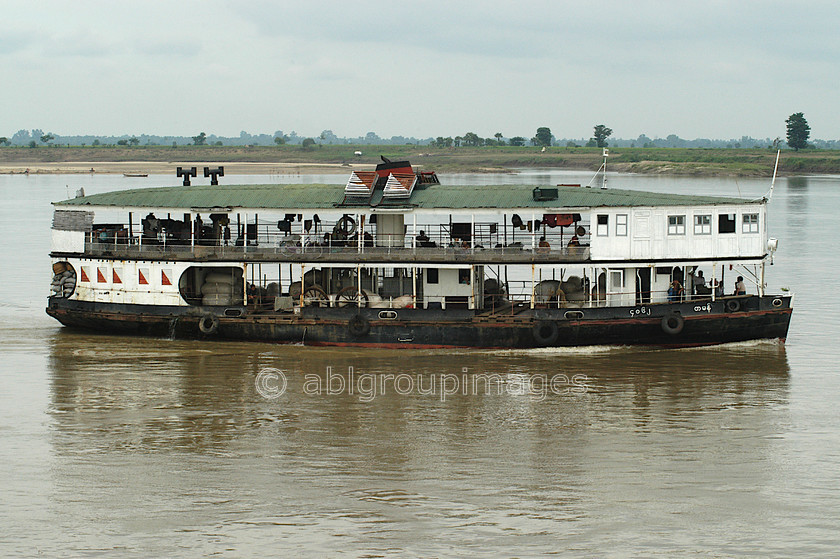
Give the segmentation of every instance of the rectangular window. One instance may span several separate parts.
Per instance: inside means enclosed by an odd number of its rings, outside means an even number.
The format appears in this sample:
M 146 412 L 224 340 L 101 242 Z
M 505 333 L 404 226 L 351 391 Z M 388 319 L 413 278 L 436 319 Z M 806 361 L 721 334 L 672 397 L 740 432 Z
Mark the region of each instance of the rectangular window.
M 719 219 L 718 234 L 724 234 L 735 233 L 736 229 L 735 214 L 720 214 Z
M 596 231 L 598 236 L 608 236 L 608 215 L 604 214 L 598 214 L 597 217 L 597 229 Z
M 750 214 L 743 214 L 742 229 L 742 233 L 759 233 L 758 213 L 752 213 Z
M 711 215 L 694 215 L 694 235 L 711 235 Z
M 627 236 L 627 232 L 628 214 L 617 214 L 616 217 L 616 236 Z
M 685 215 L 673 215 L 668 217 L 668 235 L 685 235 Z
M 426 284 L 439 284 L 439 278 L 438 269 L 431 268 L 426 270 Z
M 459 284 L 463 284 L 470 285 L 471 272 L 469 269 L 459 269 Z

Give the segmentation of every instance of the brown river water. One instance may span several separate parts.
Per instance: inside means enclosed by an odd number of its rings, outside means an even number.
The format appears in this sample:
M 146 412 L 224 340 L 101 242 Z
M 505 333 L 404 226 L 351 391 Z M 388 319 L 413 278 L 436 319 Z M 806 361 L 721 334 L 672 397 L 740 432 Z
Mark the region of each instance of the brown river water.
M 840 549 L 840 383 L 837 372 L 840 306 L 829 281 L 839 275 L 835 235 L 840 196 L 840 177 L 780 178 L 770 206 L 769 233 L 781 240 L 774 266 L 768 268 L 769 292 L 787 287 L 797 295 L 787 344 L 766 341 L 690 350 L 597 347 L 562 350 L 494 351 L 408 351 L 312 348 L 251 343 L 202 342 L 100 335 L 65 329 L 44 314 L 51 275 L 48 256 L 51 203 L 84 186 L 87 192 L 175 183 L 174 177 L 54 176 L 1 176 L 0 249 L 0 556 L 71 557 L 323 556 L 526 557 L 547 555 L 641 557 L 706 556 L 832 556 Z M 761 196 L 770 180 L 694 179 L 615 175 L 610 186 L 662 191 Z M 517 175 L 443 176 L 447 182 L 587 183 L 589 173 L 531 172 Z M 242 177 L 226 177 L 226 182 L 342 181 L 344 177 Z

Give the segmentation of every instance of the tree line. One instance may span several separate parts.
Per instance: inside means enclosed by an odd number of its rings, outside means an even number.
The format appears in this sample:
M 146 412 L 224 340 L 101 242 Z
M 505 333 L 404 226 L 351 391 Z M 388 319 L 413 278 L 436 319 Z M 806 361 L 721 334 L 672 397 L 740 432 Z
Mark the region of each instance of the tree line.
M 797 150 L 813 147 L 824 149 L 840 149 L 840 140 L 814 140 L 809 144 L 810 127 L 802 112 L 796 112 L 787 119 L 785 141 L 779 137 L 759 139 L 744 136 L 736 140 L 683 139 L 675 135 L 652 139 L 643 134 L 635 139 L 609 139 L 613 133 L 612 129 L 603 124 L 594 125 L 592 135 L 587 139 L 557 139 L 547 126 L 539 127 L 531 138 L 520 136 L 507 137 L 501 132 L 497 132 L 491 137 L 482 137 L 472 131 L 462 135 L 420 139 L 412 137 L 396 136 L 382 138 L 372 131 L 363 136 L 351 138 L 338 137 L 332 130 L 325 130 L 316 137 L 299 136 L 295 131 L 287 134 L 279 130 L 272 134 L 251 135 L 243 130 L 238 137 L 223 137 L 201 132 L 195 136 L 178 136 L 126 135 L 117 137 L 87 136 L 64 136 L 39 129 L 20 130 L 10 137 L 0 137 L 0 146 L 38 147 L 56 145 L 79 146 L 167 146 L 194 145 L 237 146 L 298 145 L 307 150 L 320 145 L 425 145 L 438 148 L 520 146 L 551 147 L 632 147 L 651 148 L 655 147 L 740 148 L 789 148 Z

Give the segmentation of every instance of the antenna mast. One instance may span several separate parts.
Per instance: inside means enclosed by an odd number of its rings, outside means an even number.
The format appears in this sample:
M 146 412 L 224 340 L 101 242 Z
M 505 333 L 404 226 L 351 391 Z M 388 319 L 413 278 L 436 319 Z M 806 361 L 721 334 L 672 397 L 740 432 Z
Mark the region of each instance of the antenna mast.
M 607 158 L 609 154 L 609 150 L 605 147 L 603 150 L 603 155 L 604 159 L 603 164 L 603 174 L 602 189 L 607 189 Z
M 607 179 L 606 172 L 607 174 L 607 158 L 609 154 L 609 150 L 607 148 L 603 148 L 603 153 L 604 161 L 595 174 L 586 186 L 587 188 L 591 188 L 592 183 L 597 177 L 598 173 L 603 170 L 602 185 L 601 189 L 606 189 Z
M 768 202 L 771 198 L 773 193 L 776 180 L 780 154 L 780 150 L 777 150 L 777 154 L 774 167 L 774 171 L 770 189 L 767 196 Z

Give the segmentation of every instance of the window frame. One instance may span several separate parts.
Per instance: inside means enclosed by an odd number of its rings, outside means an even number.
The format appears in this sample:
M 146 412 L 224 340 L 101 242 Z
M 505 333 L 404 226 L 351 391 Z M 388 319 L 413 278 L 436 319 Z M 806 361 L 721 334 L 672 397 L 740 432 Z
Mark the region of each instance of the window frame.
M 596 236 L 606 237 L 609 236 L 609 214 L 596 214 Z M 601 218 L 604 218 L 604 223 L 601 223 Z
M 737 214 L 734 212 L 727 212 L 718 214 L 718 234 L 735 234 L 737 230 Z M 725 219 L 728 226 L 729 218 L 731 215 L 731 230 L 724 231 L 721 226 L 724 224 L 723 219 Z
M 756 212 L 751 212 L 742 214 L 742 234 L 756 234 L 760 232 L 759 223 L 759 214 Z
M 668 220 L 667 232 L 669 236 L 685 236 L 686 232 L 685 220 L 686 216 L 685 214 L 673 214 L 667 216 Z M 672 224 L 672 219 L 675 220 Z
M 629 214 L 616 214 L 615 227 L 615 235 L 625 237 L 623 236 L 628 236 L 628 228 Z
M 712 228 L 711 221 L 712 214 L 694 214 L 694 235 L 700 236 L 711 235 L 712 233 Z M 708 221 L 705 223 L 697 223 L 701 219 L 704 218 Z

